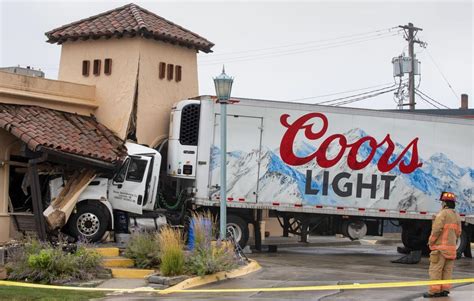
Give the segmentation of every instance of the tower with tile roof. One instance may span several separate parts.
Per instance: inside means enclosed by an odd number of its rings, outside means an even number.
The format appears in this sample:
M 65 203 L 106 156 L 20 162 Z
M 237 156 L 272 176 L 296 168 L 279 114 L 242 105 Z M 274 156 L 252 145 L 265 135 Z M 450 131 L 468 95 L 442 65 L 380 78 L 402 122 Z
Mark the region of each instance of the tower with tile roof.
M 96 86 L 96 99 L 100 105 L 95 114 L 99 121 L 107 126 L 123 138 L 136 138 L 141 143 L 154 146 L 168 135 L 169 113 L 173 104 L 177 101 L 198 95 L 197 51 L 209 53 L 214 44 L 199 35 L 134 4 L 130 4 L 56 28 L 46 33 L 49 42 L 62 45 L 59 74 L 59 80 L 68 81 Z

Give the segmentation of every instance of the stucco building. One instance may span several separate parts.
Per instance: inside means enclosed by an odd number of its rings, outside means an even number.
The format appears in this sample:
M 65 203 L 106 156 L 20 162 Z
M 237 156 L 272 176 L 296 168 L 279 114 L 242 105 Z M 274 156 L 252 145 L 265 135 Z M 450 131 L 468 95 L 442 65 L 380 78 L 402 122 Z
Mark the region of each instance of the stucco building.
M 198 95 L 197 51 L 210 52 L 213 44 L 204 38 L 180 26 L 134 4 L 124 6 L 56 28 L 46 33 L 49 42 L 62 45 L 58 81 L 0 72 L 0 242 L 10 239 L 18 226 L 18 216 L 32 216 L 32 211 L 42 212 L 41 208 L 33 208 L 36 201 L 41 203 L 44 186 L 42 182 L 57 163 L 73 168 L 88 165 L 107 170 L 123 155 L 123 140 L 130 139 L 155 147 L 167 136 L 170 110 L 174 102 Z M 25 211 L 13 213 L 19 207 Z M 99 146 L 96 150 L 93 145 Z

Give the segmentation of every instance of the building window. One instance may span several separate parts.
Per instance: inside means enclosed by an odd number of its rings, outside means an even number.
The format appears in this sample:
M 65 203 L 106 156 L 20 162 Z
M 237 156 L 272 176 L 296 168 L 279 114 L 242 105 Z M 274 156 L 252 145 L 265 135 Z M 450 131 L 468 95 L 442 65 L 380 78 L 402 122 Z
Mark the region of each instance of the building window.
M 168 64 L 167 67 L 167 78 L 168 80 L 172 80 L 173 78 L 174 69 L 174 65 L 172 64 Z
M 112 69 L 112 59 L 108 58 L 107 57 L 104 61 L 104 74 L 107 75 L 111 75 Z
M 96 58 L 93 62 L 93 73 L 95 76 L 99 76 L 100 74 L 101 64 L 101 60 L 97 59 Z
M 182 78 L 182 66 L 178 65 L 177 65 L 175 69 L 176 69 L 175 72 L 175 80 L 176 82 L 180 82 Z
M 164 79 L 165 77 L 166 67 L 166 63 L 164 62 L 160 62 L 159 65 L 159 79 Z
M 85 76 L 89 76 L 90 68 L 90 61 L 88 60 L 84 60 L 82 63 L 82 75 Z

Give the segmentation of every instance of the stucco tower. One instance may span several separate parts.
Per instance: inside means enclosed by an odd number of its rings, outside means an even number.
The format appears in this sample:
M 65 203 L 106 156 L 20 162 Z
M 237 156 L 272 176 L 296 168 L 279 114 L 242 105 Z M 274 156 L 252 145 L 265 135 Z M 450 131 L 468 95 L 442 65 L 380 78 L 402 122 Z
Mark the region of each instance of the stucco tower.
M 200 36 L 134 4 L 129 4 L 124 6 L 69 24 L 47 32 L 48 42 L 62 44 L 59 74 L 59 80 L 93 85 L 97 88 L 95 97 L 99 105 L 95 113 L 98 120 L 114 131 L 122 138 L 137 138 L 138 143 L 156 146 L 168 133 L 169 113 L 173 104 L 177 101 L 198 95 L 197 51 L 209 53 L 214 44 Z

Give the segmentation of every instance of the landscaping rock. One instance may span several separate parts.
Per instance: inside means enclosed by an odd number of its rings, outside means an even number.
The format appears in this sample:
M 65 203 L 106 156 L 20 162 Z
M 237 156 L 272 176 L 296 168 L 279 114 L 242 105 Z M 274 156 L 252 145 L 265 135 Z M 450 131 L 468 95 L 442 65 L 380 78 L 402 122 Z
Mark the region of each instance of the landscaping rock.
M 148 280 L 149 283 L 158 284 L 164 285 L 166 280 L 169 277 L 165 277 L 158 274 L 159 275 L 153 275 L 149 276 L 147 280 Z
M 187 276 L 188 275 L 181 275 L 179 276 L 169 277 L 165 277 L 167 278 L 164 284 L 167 285 L 172 286 L 177 284 L 191 277 Z

